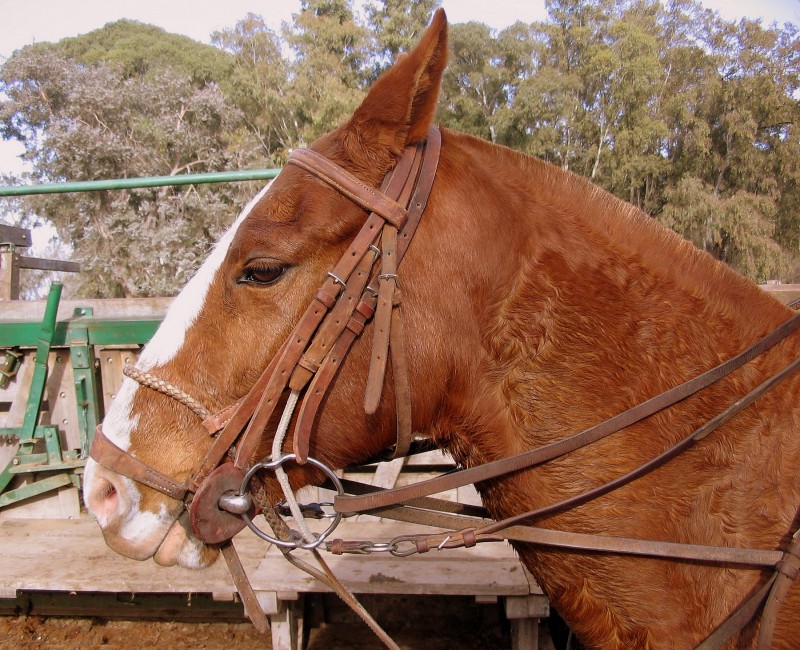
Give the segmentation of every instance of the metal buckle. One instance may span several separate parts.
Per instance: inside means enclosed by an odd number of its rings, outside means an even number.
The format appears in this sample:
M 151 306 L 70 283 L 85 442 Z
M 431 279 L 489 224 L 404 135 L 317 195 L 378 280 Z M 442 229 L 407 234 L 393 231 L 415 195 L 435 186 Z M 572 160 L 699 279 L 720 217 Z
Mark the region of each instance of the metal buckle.
M 342 285 L 343 289 L 347 287 L 347 283 L 332 272 L 327 272 L 327 276 L 333 279 L 335 283 Z
M 338 525 L 343 517 L 342 513 L 335 513 L 330 524 L 322 533 L 316 534 L 316 539 L 312 542 L 303 542 L 301 538 L 294 540 L 281 540 L 264 532 L 255 524 L 247 513 L 242 513 L 242 518 L 250 529 L 261 538 L 280 547 L 294 549 L 299 548 L 310 550 L 319 547 Z M 243 480 L 239 491 L 239 495 L 247 495 L 249 484 L 256 472 L 263 470 L 273 470 L 288 461 L 296 461 L 296 454 L 287 454 L 273 461 L 257 463 L 250 468 Z M 344 490 L 339 478 L 332 469 L 312 457 L 308 457 L 306 462 L 323 471 L 331 481 L 336 489 L 338 495 L 344 495 Z

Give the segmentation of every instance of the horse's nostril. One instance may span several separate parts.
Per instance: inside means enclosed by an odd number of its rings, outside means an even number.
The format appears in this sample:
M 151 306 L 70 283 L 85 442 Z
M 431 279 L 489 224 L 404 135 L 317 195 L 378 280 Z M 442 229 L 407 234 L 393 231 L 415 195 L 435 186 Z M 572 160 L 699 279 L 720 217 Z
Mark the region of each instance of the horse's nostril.
M 90 511 L 94 514 L 101 526 L 104 526 L 114 518 L 117 513 L 119 506 L 119 495 L 116 486 L 110 481 L 104 478 L 96 477 L 96 481 L 87 498 L 87 505 Z

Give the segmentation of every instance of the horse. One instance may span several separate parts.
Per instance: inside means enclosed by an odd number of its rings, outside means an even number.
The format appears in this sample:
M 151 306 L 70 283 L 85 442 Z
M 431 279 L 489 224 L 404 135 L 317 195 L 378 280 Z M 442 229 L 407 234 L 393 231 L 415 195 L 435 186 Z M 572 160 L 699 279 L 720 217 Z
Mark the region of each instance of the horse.
M 658 224 L 654 219 L 576 175 L 509 149 L 442 127 L 439 163 L 423 215 L 399 268 L 403 330 L 411 423 L 415 435 L 448 452 L 461 467 L 472 468 L 550 444 L 616 415 L 728 359 L 788 320 L 793 312 L 737 273 Z M 223 410 L 249 394 L 317 295 L 318 286 L 346 251 L 370 211 L 300 165 L 287 165 L 247 206 L 173 304 L 137 363 L 139 368 L 191 394 L 210 411 Z M 536 522 L 556 531 L 766 550 L 783 550 L 799 526 L 800 380 L 793 375 L 703 439 L 645 476 L 575 508 L 546 514 Z M 586 647 L 696 647 L 770 575 L 750 567 L 559 549 L 514 541 L 518 554 L 563 618 Z M 483 501 L 493 519 L 507 518 L 597 487 L 655 457 L 800 355 L 800 337 L 791 336 L 705 389 L 592 444 L 543 464 L 477 483 Z M 447 57 L 447 19 L 440 9 L 415 49 L 403 55 L 374 84 L 346 124 L 314 141 L 310 148 L 376 193 L 406 148 L 429 138 Z M 219 550 L 195 536 L 183 501 L 90 459 L 85 470 L 84 497 L 109 546 L 126 557 L 197 568 L 214 563 Z M 307 454 L 335 469 L 372 459 L 394 444 L 401 392 L 389 381 L 371 414 L 363 406 L 372 351 L 367 334 L 356 338 L 314 420 Z M 178 482 L 186 481 L 214 443 L 193 412 L 171 398 L 127 378 L 102 423 L 103 435 L 127 455 Z M 800 638 L 800 588 L 789 589 L 774 630 L 773 647 L 792 647 Z M 325 479 L 319 468 L 307 462 L 287 469 L 293 490 Z M 248 457 L 254 462 L 268 454 L 278 413 L 274 413 Z M 755 643 L 757 622 L 734 634 L 732 645 L 749 648 Z M 282 498 L 274 478 L 263 482 L 272 503 Z M 292 450 L 295 434 L 290 427 L 283 448 Z

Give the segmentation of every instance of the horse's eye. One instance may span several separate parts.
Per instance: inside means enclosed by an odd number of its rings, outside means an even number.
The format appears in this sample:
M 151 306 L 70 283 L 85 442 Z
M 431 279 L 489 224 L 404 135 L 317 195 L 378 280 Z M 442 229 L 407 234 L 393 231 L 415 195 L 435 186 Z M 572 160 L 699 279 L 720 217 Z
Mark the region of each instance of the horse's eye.
M 254 266 L 246 269 L 237 281 L 238 284 L 250 284 L 264 286 L 273 284 L 279 280 L 287 268 L 283 266 L 260 267 Z

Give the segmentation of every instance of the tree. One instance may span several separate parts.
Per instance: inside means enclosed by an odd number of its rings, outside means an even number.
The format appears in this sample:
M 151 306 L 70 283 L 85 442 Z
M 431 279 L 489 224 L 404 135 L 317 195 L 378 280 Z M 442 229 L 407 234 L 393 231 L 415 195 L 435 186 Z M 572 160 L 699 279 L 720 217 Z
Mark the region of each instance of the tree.
M 441 6 L 441 0 L 373 0 L 364 5 L 368 25 L 373 35 L 373 43 L 370 53 L 372 71 L 370 81 L 375 78 L 392 64 L 399 54 L 410 50 L 420 38 L 435 10 Z
M 158 74 L 130 78 L 126 72 L 102 64 L 87 66 L 59 54 L 56 47 L 24 47 L 3 65 L 0 83 L 8 98 L 0 106 L 0 133 L 25 143 L 26 157 L 33 167 L 32 180 L 40 182 L 173 174 L 237 168 L 246 161 L 246 155 L 230 147 L 232 134 L 239 132 L 240 112 L 226 101 L 217 85 L 196 88 L 187 76 L 167 67 Z M 163 188 L 144 190 L 30 197 L 25 202 L 25 211 L 47 218 L 55 225 L 62 241 L 73 248 L 73 258 L 83 266 L 78 291 L 87 296 L 125 296 L 171 294 L 188 279 L 235 210 L 241 190 L 231 186 L 213 191 L 201 186 L 185 189 Z
M 363 89 L 366 77 L 366 31 L 355 22 L 351 0 L 301 0 L 301 11 L 294 18 L 294 26 L 287 33 L 287 40 L 295 55 L 292 75 L 291 102 L 297 115 L 299 143 L 308 143 L 344 121 L 353 111 L 363 98 Z
M 233 27 L 216 32 L 212 36 L 212 43 L 233 55 L 234 69 L 229 84 L 231 98 L 242 111 L 247 126 L 260 144 L 260 152 L 271 166 L 285 161 L 285 152 L 299 144 L 301 125 L 292 101 L 290 74 L 290 64 L 282 55 L 283 42 L 277 34 L 266 25 L 262 17 L 249 13 Z
M 798 149 L 797 124 L 800 117 L 797 30 L 793 26 L 766 29 L 756 22 L 744 20 L 737 24 L 728 23 L 712 13 L 690 8 L 682 17 L 673 15 L 669 27 L 682 41 L 672 47 L 669 57 L 673 70 L 666 95 L 673 98 L 665 103 L 664 116 L 671 134 L 666 148 L 669 170 L 666 176 L 661 219 L 702 247 L 754 279 L 796 278 L 799 265 L 797 171 L 793 163 Z
M 498 143 L 508 144 L 511 136 L 505 132 L 510 120 L 506 112 L 510 107 L 519 85 L 529 75 L 532 45 L 528 28 L 520 22 L 496 34 L 485 24 L 471 22 L 453 25 L 450 31 L 451 58 L 443 80 L 441 117 L 444 123 L 458 129 Z
M 233 66 L 232 58 L 225 53 L 197 42 L 186 36 L 169 33 L 158 27 L 126 19 L 122 19 L 80 36 L 63 39 L 53 46 L 62 56 L 90 66 L 105 64 L 119 71 L 126 77 L 143 77 L 160 74 L 163 69 L 170 68 L 187 76 L 193 86 L 202 87 L 212 82 L 225 87 Z

